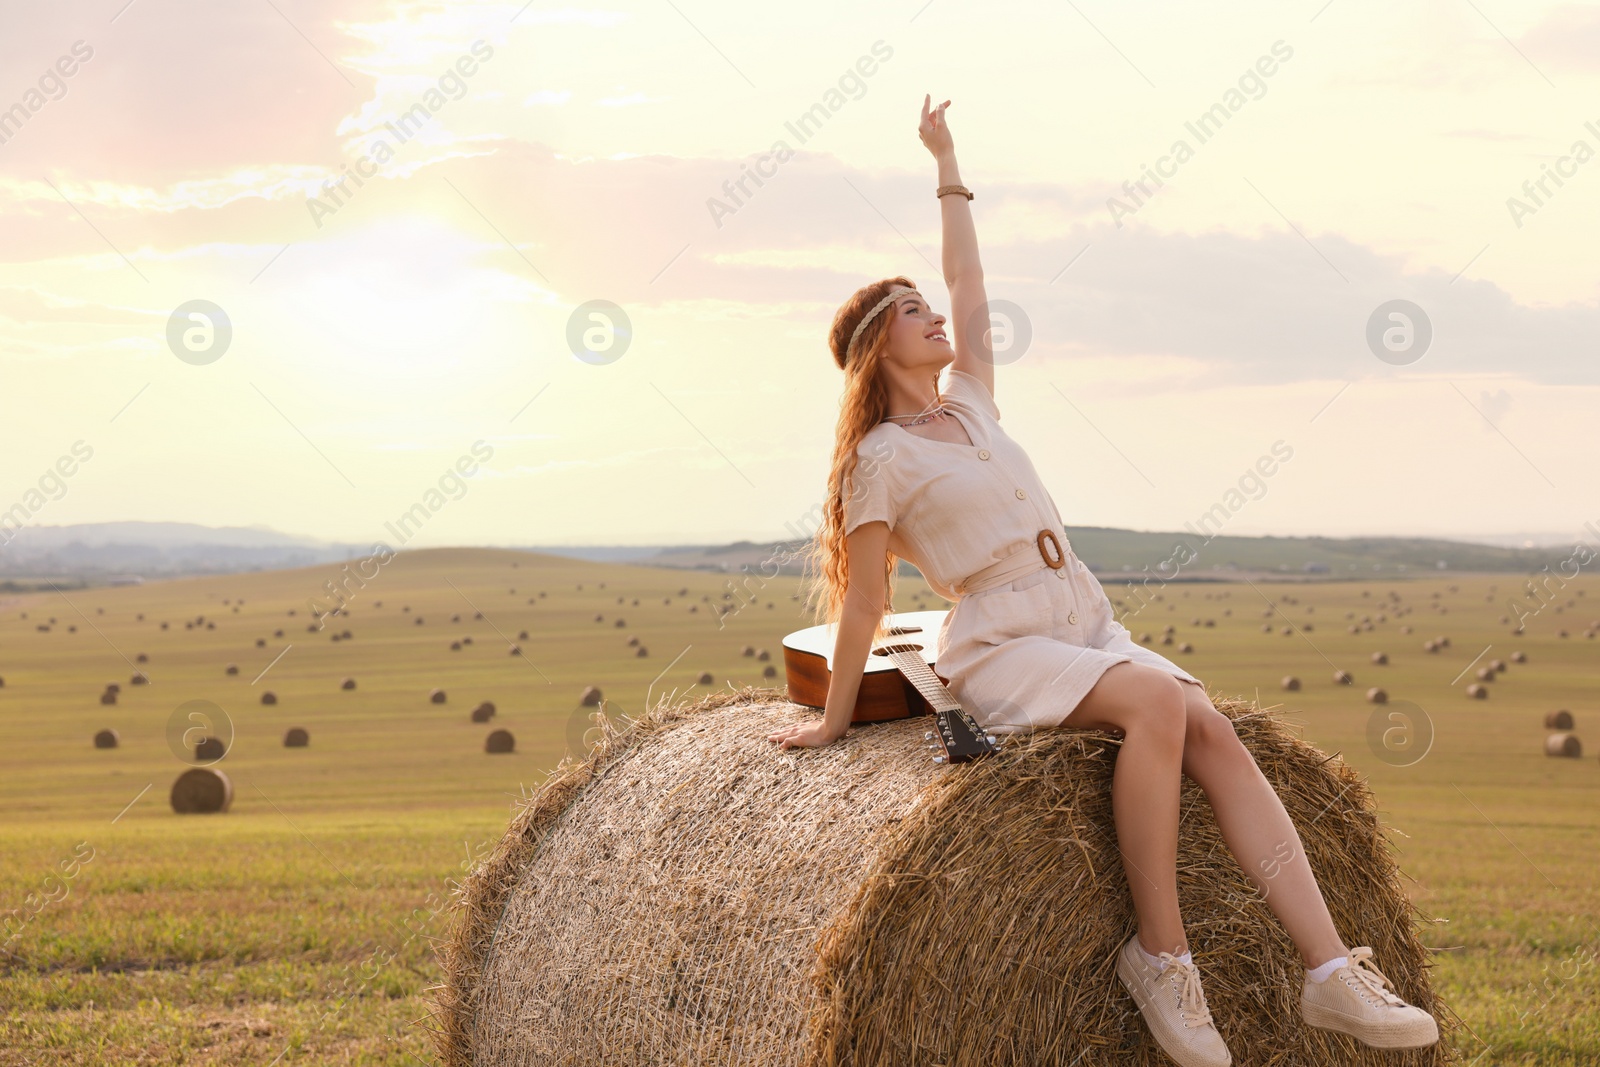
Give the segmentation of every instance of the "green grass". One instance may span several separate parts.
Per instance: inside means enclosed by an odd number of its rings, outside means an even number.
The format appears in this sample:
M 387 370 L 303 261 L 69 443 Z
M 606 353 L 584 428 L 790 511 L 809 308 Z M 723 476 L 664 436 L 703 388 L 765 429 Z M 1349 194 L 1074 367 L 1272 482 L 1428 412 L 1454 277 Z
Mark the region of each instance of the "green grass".
M 723 577 L 484 549 L 406 552 L 382 568 L 321 633 L 307 633 L 307 601 L 337 569 L 328 567 L 12 597 L 0 603 L 0 913 L 15 934 L 0 959 L 0 1064 L 432 1064 L 425 989 L 439 980 L 430 939 L 442 935 L 453 881 L 501 835 L 514 801 L 582 742 L 581 688 L 599 684 L 616 710 L 637 712 L 666 692 L 692 698 L 702 669 L 723 686 L 782 684 L 781 636 L 804 625 L 789 577 L 743 593 L 720 629 Z M 1521 577 L 1504 575 L 1282 585 L 1169 585 L 1125 624 L 1158 639 L 1168 623 L 1195 651 L 1153 645 L 1223 693 L 1278 704 L 1311 742 L 1341 755 L 1370 778 L 1420 906 L 1441 920 L 1427 932 L 1443 997 L 1471 1028 L 1461 1050 L 1480 1064 L 1576 1064 L 1600 1061 L 1600 899 L 1594 858 L 1600 851 L 1599 641 L 1583 634 L 1600 609 L 1594 582 L 1574 581 L 1516 637 L 1498 620 Z M 223 816 L 175 816 L 166 802 L 172 780 L 186 767 L 168 746 L 169 720 L 189 700 L 213 701 L 232 724 L 234 744 L 221 765 L 235 785 L 232 809 Z M 1405 767 L 1368 746 L 1368 685 L 1420 707 L 1434 734 L 1427 756 Z M 1591 752 L 1578 761 L 1543 756 L 1544 712 L 1569 707 Z M 1480 664 L 1522 648 L 1528 656 L 1473 701 L 1455 678 L 1486 645 Z M 899 580 L 899 607 L 943 607 L 919 580 Z M 517 735 L 514 755 L 485 755 L 483 737 L 500 726 Z M 780 677 L 766 681 L 745 646 L 769 649 Z M 470 724 L 467 713 L 484 698 L 499 707 L 491 725 Z M 117 750 L 94 750 L 90 737 L 106 725 L 122 734 Z M 310 730 L 310 748 L 282 748 L 289 725 Z M 1373 618 L 1373 631 L 1347 634 L 1346 611 Z M 1410 613 L 1377 618 L 1392 589 Z M 117 706 L 97 703 L 106 681 L 123 684 Z M 139 652 L 151 685 L 128 685 Z M 1261 631 L 1268 600 L 1279 603 L 1272 634 Z M 1421 643 L 1448 634 L 1451 647 L 1429 655 Z M 1335 666 L 1355 675 L 1353 687 L 1333 684 Z M 1301 677 L 1301 692 L 1280 690 L 1283 674 Z M 625 642 L 633 634 L 649 649 L 642 659 Z M 433 686 L 447 690 L 447 704 L 428 703 Z M 183 628 L 201 614 L 218 628 Z

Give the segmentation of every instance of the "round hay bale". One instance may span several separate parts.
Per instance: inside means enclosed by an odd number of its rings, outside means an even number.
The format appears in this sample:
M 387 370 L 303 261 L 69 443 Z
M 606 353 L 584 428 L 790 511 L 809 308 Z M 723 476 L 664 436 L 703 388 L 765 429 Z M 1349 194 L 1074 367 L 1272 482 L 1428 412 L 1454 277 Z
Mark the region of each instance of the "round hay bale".
M 1488 690 L 1484 685 L 1477 683 L 1467 685 L 1466 692 L 1469 697 L 1475 699 L 1485 699 L 1488 694 Z
M 1378 704 L 1382 704 L 1387 703 L 1388 697 L 1386 691 L 1379 687 L 1372 687 L 1366 692 L 1365 697 L 1369 703 Z
M 465 645 L 470 645 L 474 643 L 473 639 L 470 635 L 462 637 L 462 643 Z
M 505 729 L 496 729 L 487 736 L 485 743 L 485 752 L 491 754 L 513 753 L 515 743 L 513 734 Z
M 95 749 L 113 749 L 118 747 L 120 736 L 117 730 L 110 728 L 99 730 L 94 736 L 93 742 Z
M 1153 635 L 1148 632 L 1142 632 L 1138 639 L 1141 644 L 1149 644 L 1153 639 Z
M 116 691 L 106 690 L 100 696 L 99 701 L 101 705 L 116 705 L 118 695 Z
M 496 709 L 492 702 L 485 701 L 473 710 L 470 717 L 471 721 L 479 724 L 488 722 L 496 713 Z
M 1379 651 L 1372 653 L 1370 658 L 1372 663 L 1376 665 L 1387 665 L 1389 661 L 1386 653 Z
M 229 663 L 225 668 L 225 674 L 231 676 L 238 675 L 238 665 Z
M 1284 676 L 1281 681 L 1282 688 L 1287 691 L 1298 691 L 1301 687 L 1301 682 L 1299 678 L 1294 676 Z
M 1496 658 L 1489 661 L 1487 665 L 1489 668 L 1497 673 L 1504 673 L 1507 669 L 1507 665 L 1505 661 Z
M 135 685 L 143 685 L 148 684 L 148 677 L 142 672 L 136 671 L 130 678 L 130 684 Z
M 442 704 L 446 702 L 447 698 L 445 691 L 440 688 L 435 688 L 429 691 L 429 699 L 431 703 L 438 704 Z
M 1181 653 L 1191 653 L 1195 650 L 1193 644 L 1188 642 L 1184 642 L 1178 646 L 1178 651 Z
M 346 677 L 341 680 L 340 687 L 341 690 L 353 690 L 357 688 L 355 679 L 351 677 Z
M 1545 744 L 1546 756 L 1577 758 L 1581 757 L 1582 751 L 1581 741 L 1573 734 L 1569 733 L 1553 733 L 1547 736 Z
M 174 811 L 179 814 L 225 812 L 231 804 L 233 789 L 231 781 L 225 773 L 214 767 L 196 767 L 186 771 L 175 780 L 170 793 L 170 802 Z
M 462 647 L 462 643 L 458 640 L 456 641 L 452 641 L 449 647 L 451 651 L 459 651 Z
M 763 668 L 762 675 L 763 678 L 775 678 L 777 673 L 775 666 L 770 664 Z
M 709 685 L 714 684 L 714 677 L 711 671 L 702 671 L 697 678 L 697 684 L 704 685 Z
M 1348 685 L 1353 684 L 1353 677 L 1347 672 L 1343 670 L 1334 670 L 1332 677 L 1335 684 Z
M 525 630 L 521 630 L 518 634 L 518 640 L 523 641 L 529 640 L 529 631 Z
M 194 757 L 198 760 L 208 762 L 214 762 L 223 758 L 226 754 L 226 746 L 221 739 L 207 736 L 200 739 L 196 742 L 194 749 Z
M 602 700 L 602 694 L 600 689 L 596 686 L 590 685 L 583 690 L 580 699 L 580 706 L 599 706 Z
M 625 643 L 629 647 L 636 647 L 639 645 L 640 641 L 637 635 L 629 635 Z
M 260 703 L 264 705 L 275 705 L 277 702 L 277 698 L 274 692 L 269 690 L 263 692 L 260 699 Z
M 648 651 L 647 647 L 641 644 L 637 649 L 635 654 L 637 658 L 644 658 L 648 656 Z
M 740 652 L 741 656 L 749 657 L 754 656 L 755 652 L 754 646 L 746 645 L 741 648 Z
M 283 741 L 284 747 L 307 747 L 309 743 L 309 734 L 304 728 L 294 727 L 286 731 Z
M 625 628 L 626 623 L 624 618 L 618 617 L 614 622 L 614 628 Z
M 1515 663 L 1524 663 L 1528 660 L 1524 651 L 1519 650 L 1513 652 L 1511 655 L 1511 661 Z
M 113 682 L 108 682 L 105 687 L 105 691 L 113 693 L 119 693 L 121 688 L 119 683 Z
M 771 658 L 769 650 L 765 649 L 760 649 L 756 654 L 756 658 L 758 661 L 765 662 L 770 660 Z
M 777 750 L 768 732 L 817 718 L 769 689 L 709 694 L 691 705 L 660 704 L 626 726 L 609 723 L 585 762 L 565 762 L 517 807 L 504 838 L 466 878 L 441 955 L 443 982 L 434 990 L 437 1052 L 445 1065 L 737 1062 L 745 1067 L 934 1063 L 1053 1067 L 1168 1063 L 1114 974 L 1117 950 L 1136 926 L 1112 820 L 1110 786 L 1119 742 L 1104 732 L 1058 728 L 1013 737 L 994 755 L 954 767 L 930 762 L 923 716 L 859 726 L 825 749 Z M 1288 807 L 1340 934 L 1370 946 L 1399 995 L 1440 1017 L 1444 1041 L 1423 1051 L 1354 1054 L 1348 1037 L 1304 1026 L 1292 1006 L 1304 971 L 1297 951 L 1226 846 L 1200 789 L 1183 779 L 1178 859 L 1180 904 L 1197 958 L 1204 960 L 1207 1001 L 1239 1064 L 1380 1062 L 1418 1067 L 1447 1061 L 1452 1020 L 1430 987 L 1422 918 L 1409 898 L 1366 781 L 1340 759 L 1308 744 L 1272 713 L 1219 697 L 1215 700 Z
M 1476 677 L 1481 681 L 1487 682 L 1495 680 L 1495 672 L 1490 667 L 1483 667 L 1476 670 Z
M 148 662 L 148 658 L 147 654 L 141 652 L 136 655 L 135 660 L 138 663 L 144 663 Z
M 255 644 L 255 646 L 259 648 L 265 647 L 267 641 L 263 638 L 257 638 Z
M 1574 727 L 1574 718 L 1569 710 L 1557 710 L 1546 714 L 1544 724 L 1546 729 L 1558 731 L 1571 731 Z
M 512 644 L 508 651 L 510 656 L 521 656 L 522 654 L 520 647 L 518 645 Z

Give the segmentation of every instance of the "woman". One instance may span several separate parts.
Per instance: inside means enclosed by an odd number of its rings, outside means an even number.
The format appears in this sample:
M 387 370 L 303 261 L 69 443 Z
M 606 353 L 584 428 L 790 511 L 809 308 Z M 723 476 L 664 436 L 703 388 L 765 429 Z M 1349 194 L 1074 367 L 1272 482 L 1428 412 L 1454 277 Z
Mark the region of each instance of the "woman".
M 1348 948 L 1337 934 L 1292 821 L 1226 716 L 1212 706 L 1199 679 L 1129 637 L 1097 581 L 1060 537 L 1061 517 L 1026 455 L 998 426 L 986 295 L 967 190 L 961 184 L 943 105 L 930 112 L 926 97 L 918 134 L 937 162 L 945 276 L 955 329 L 901 276 L 861 288 L 836 314 L 829 334 L 833 356 L 847 375 L 824 521 L 816 542 L 828 619 L 839 622 L 831 684 L 821 720 L 768 735 L 782 748 L 827 746 L 847 731 L 870 646 L 892 609 L 894 569 L 902 556 L 916 564 L 935 592 L 955 602 L 938 636 L 937 661 L 956 698 L 992 733 L 1063 725 L 1121 734 L 1112 787 L 1113 816 L 1139 926 L 1119 952 L 1117 972 L 1162 1048 L 1179 1064 L 1210 1067 L 1232 1062 L 1207 1008 L 1179 915 L 1175 868 L 1181 773 L 1204 789 L 1226 842 L 1298 947 L 1308 970 L 1300 1003 L 1304 1021 L 1384 1048 L 1424 1047 L 1439 1037 L 1435 1019 L 1396 996 L 1364 947 Z M 942 396 L 937 375 L 952 366 Z

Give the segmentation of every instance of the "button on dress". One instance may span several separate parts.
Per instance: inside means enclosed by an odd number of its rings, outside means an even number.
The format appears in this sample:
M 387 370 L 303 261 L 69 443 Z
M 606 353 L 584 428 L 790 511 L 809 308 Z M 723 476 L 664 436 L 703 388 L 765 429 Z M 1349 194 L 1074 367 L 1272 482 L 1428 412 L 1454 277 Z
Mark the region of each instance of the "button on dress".
M 1115 615 L 1100 583 L 1070 548 L 1057 508 L 1023 449 L 999 427 L 999 410 L 983 381 L 952 367 L 941 400 L 967 431 L 971 445 L 919 436 L 894 423 L 879 423 L 857 445 L 858 463 L 845 502 L 845 534 L 867 521 L 883 520 L 890 527 L 889 550 L 917 566 L 936 594 L 955 603 L 937 636 L 935 667 L 959 702 L 977 721 L 998 735 L 1062 724 L 1109 667 L 1126 660 L 1149 665 L 1204 688 L 1200 680 L 1151 649 L 1137 643 Z M 1055 530 L 1063 545 L 1064 565 L 1058 570 L 1043 566 L 1005 584 L 967 592 L 964 580 L 1024 546 L 1034 546 L 1040 529 Z

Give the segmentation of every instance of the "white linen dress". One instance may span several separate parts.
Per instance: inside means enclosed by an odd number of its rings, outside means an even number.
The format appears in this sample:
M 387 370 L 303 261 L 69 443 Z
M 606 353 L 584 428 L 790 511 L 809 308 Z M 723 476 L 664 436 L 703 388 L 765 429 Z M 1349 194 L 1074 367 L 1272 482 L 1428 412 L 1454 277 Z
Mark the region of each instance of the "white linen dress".
M 1149 665 L 1205 689 L 1200 680 L 1156 652 L 1137 643 L 1118 620 L 1098 580 L 1074 554 L 1064 532 L 1060 514 L 1023 449 L 1002 430 L 994 398 L 980 379 L 952 367 L 941 400 L 967 431 L 971 445 L 918 436 L 895 423 L 880 423 L 860 442 L 853 487 L 845 499 L 845 534 L 867 521 L 884 520 L 890 527 L 889 550 L 917 566 L 937 594 L 955 603 L 938 634 L 935 669 L 967 712 L 996 735 L 1062 724 L 1109 667 L 1127 660 Z M 967 579 L 1026 545 L 1038 556 L 1038 568 L 1003 584 L 966 593 Z M 1063 567 L 1051 570 L 1037 550 L 1036 536 L 1046 527 L 1062 542 Z

